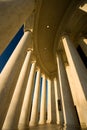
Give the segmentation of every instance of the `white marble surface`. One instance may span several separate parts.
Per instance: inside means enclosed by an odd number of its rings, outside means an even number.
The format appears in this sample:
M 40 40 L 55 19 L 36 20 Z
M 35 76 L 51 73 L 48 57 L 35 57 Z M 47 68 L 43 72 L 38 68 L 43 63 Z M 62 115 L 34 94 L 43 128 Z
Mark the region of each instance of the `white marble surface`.
M 48 124 L 46 125 L 41 125 L 34 127 L 32 127 L 24 129 L 19 129 L 22 130 L 81 130 L 80 127 L 70 126 L 66 127 L 68 126 L 64 127 L 59 125 L 53 124 Z M 85 128 L 84 130 L 86 130 Z

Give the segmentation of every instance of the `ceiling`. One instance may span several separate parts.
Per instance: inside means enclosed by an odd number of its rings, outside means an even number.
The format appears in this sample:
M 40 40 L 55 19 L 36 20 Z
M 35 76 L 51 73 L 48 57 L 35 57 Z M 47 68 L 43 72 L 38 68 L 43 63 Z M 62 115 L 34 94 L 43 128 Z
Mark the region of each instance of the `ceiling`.
M 56 63 L 56 52 L 59 42 L 59 41 L 61 34 L 65 33 L 65 32 L 69 34 L 74 40 L 78 37 L 83 34 L 87 35 L 87 13 L 79 9 L 80 0 L 79 2 L 74 0 L 44 0 L 40 1 L 38 0 L 35 14 L 34 29 L 34 41 L 33 45 L 34 47 L 34 51 L 37 59 L 37 63 L 43 71 L 49 75 L 53 75 L 55 74 L 57 70 Z

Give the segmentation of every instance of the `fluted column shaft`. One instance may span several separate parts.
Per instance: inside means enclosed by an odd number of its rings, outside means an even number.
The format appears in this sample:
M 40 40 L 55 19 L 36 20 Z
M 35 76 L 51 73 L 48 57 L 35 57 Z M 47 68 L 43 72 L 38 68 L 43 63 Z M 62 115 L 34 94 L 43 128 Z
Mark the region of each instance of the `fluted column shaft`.
M 51 87 L 52 85 L 51 90 L 51 102 L 52 114 L 52 122 L 50 123 L 56 123 L 56 109 L 55 96 L 55 92 L 53 79 L 51 79 Z
M 75 106 L 77 103 L 77 97 L 76 90 L 75 92 L 76 86 L 75 81 L 71 72 L 71 70 L 70 66 L 66 66 L 66 71 L 69 83 L 71 91 L 71 92 Z
M 30 61 L 31 51 L 32 50 L 28 51 L 23 65 L 18 79 L 14 93 L 9 107 L 5 120 L 3 125 L 3 129 L 8 129 L 8 130 L 12 129 L 17 128 L 18 122 L 19 117 L 21 109 L 20 107 L 21 103 L 20 104 L 21 100 L 20 101 L 21 97 L 24 85 L 23 87 L 23 83 L 25 79 L 26 74 L 28 67 L 29 65 L 30 67 Z
M 60 119 L 61 121 L 60 117 L 61 119 L 60 115 L 60 112 L 58 108 L 58 100 L 60 100 L 60 91 L 57 90 L 59 90 L 58 87 L 59 87 L 57 83 L 57 78 L 54 78 L 54 86 L 55 94 L 55 98 L 56 110 L 56 123 L 59 124 L 61 123 Z
M 33 101 L 32 108 L 30 121 L 29 125 L 32 126 L 37 125 L 38 121 L 38 116 L 39 112 L 38 114 L 39 107 L 38 109 L 39 105 L 40 91 L 40 69 L 38 69 L 36 79 L 35 87 Z
M 48 79 L 48 89 L 47 93 L 48 91 L 47 96 L 48 94 L 47 103 L 47 123 L 51 123 L 52 121 L 52 107 L 51 94 L 52 93 L 51 90 L 52 90 L 51 85 L 51 81 L 52 80 Z
M 46 78 L 44 74 L 42 77 L 43 78 L 42 83 L 42 91 L 41 100 L 40 113 L 40 117 L 39 124 L 44 124 L 46 121 Z
M 28 39 L 29 37 L 29 31 L 27 31 L 27 33 L 26 31 L 18 44 L 16 48 L 12 54 L 6 65 L 1 73 L 0 86 L 1 86 L 0 89 L 0 96 L 1 96 L 4 94 L 8 86 L 10 86 L 11 82 L 9 81 L 11 81 L 11 77 L 15 77 L 13 76 L 15 71 L 16 71 L 17 65 L 20 58 L 20 55 L 25 51 L 23 50 L 27 50 L 28 47 L 27 44 L 27 40 L 30 40 Z M 27 46 L 27 48 L 25 47 Z M 1 97 L 0 98 L 1 100 Z
M 70 68 L 71 68 L 71 72 L 73 76 L 74 80 L 76 84 L 76 87 L 74 91 L 75 91 L 77 95 L 77 99 L 78 103 L 77 105 L 77 109 L 79 116 L 80 122 L 82 126 L 82 127 L 87 124 L 87 117 L 85 113 L 87 113 L 87 99 L 86 101 L 87 97 L 87 71 L 84 65 L 77 52 L 74 46 L 73 45 L 73 44 L 68 36 L 67 35 L 63 37 L 62 40 L 65 51 L 69 64 Z M 79 93 L 78 91 L 79 89 Z
M 59 54 L 58 52 L 56 56 L 57 60 L 58 71 L 59 81 L 61 93 L 62 103 L 63 107 L 64 121 L 65 126 L 66 124 L 69 125 L 74 125 L 74 126 L 78 124 L 77 122 L 78 122 L 75 113 L 76 115 L 74 108 L 74 106 L 72 98 L 70 91 L 69 85 L 68 82 L 67 77 L 64 66 L 64 62 L 63 64 L 61 53 Z
M 33 84 L 34 80 L 35 70 L 36 62 L 33 62 L 31 66 L 30 72 L 27 85 L 25 93 L 22 107 L 19 121 L 19 128 L 23 128 L 27 126 L 28 126 L 29 122 L 30 113 L 32 100 L 34 85 Z
M 25 54 L 26 56 L 26 51 L 28 47 L 31 42 L 31 35 L 29 31 L 25 32 L 23 36 L 19 42 L 17 46 L 9 59 L 2 72 L 1 71 L 0 80 L 0 129 L 2 125 L 7 111 L 12 95 L 17 81 L 18 76 L 20 72 L 22 64 L 24 60 Z M 10 96 L 9 94 L 10 91 Z M 2 101 L 3 99 L 3 103 Z

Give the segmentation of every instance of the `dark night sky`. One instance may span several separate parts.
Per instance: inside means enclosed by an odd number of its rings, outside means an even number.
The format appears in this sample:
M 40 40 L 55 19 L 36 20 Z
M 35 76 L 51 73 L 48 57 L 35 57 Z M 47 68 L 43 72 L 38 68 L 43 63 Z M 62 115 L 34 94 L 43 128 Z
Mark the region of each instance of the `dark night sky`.
M 19 41 L 23 34 L 23 25 L 18 32 L 9 44 L 2 54 L 1 53 L 0 60 L 0 72 L 1 72 L 9 58 L 13 51 L 17 45 Z M 1 44 L 1 43 L 0 42 L 0 44 Z

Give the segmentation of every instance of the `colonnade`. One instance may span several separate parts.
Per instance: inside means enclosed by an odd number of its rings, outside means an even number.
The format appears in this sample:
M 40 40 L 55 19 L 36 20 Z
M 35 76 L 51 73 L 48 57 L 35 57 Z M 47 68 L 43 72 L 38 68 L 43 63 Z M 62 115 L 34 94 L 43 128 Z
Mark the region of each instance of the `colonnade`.
M 52 92 L 51 87 L 52 89 L 51 79 L 48 79 L 44 73 L 43 75 L 40 69 L 41 68 L 37 68 L 37 64 L 36 59 L 33 59 L 32 56 L 33 49 L 31 48 L 28 49 L 29 44 L 31 44 L 32 40 L 32 32 L 28 31 L 26 31 L 21 39 L 18 44 L 8 61 L 1 74 L 0 81 L 0 106 L 1 104 L 0 111 L 0 127 L 2 130 L 7 129 L 24 128 L 29 126 L 33 126 L 39 124 L 44 124 L 47 122 L 52 122 L 52 100 L 51 102 L 52 96 Z M 42 76 L 42 94 L 40 97 L 40 90 L 41 86 L 40 82 Z M 47 81 L 48 83 L 48 96 L 48 104 L 47 101 Z M 58 101 L 56 97 L 54 101 Z M 51 105 L 49 109 L 49 104 Z M 41 102 L 40 100 L 41 97 Z M 3 99 L 3 103 L 2 101 Z
M 29 45 L 29 42 L 31 45 L 31 33 L 32 32 L 28 31 L 26 32 L 25 32 L 23 36 L 19 42 L 17 46 L 10 57 L 2 72 L 1 71 L 0 84 L 0 127 L 1 127 L 3 123 L 8 109 L 12 96 L 13 95 L 16 84 L 18 77 L 19 74 L 21 69 L 22 65 L 23 64 L 27 49 Z M 2 101 L 3 99 L 3 103 Z
M 70 39 L 68 35 L 67 35 L 63 37 L 62 36 L 62 41 L 64 48 L 67 58 L 68 62 L 68 66 L 66 66 L 66 71 L 68 76 L 67 76 L 70 83 L 70 86 L 73 99 L 74 103 L 75 103 L 79 118 L 80 124 L 83 127 L 87 127 L 87 115 L 86 117 L 87 109 L 87 99 L 86 101 L 87 97 L 87 70 L 84 65 L 76 49 L 73 44 L 72 40 Z M 84 44 L 83 46 L 85 46 Z
M 45 73 L 42 73 L 42 70 L 37 65 L 37 60 L 36 58 L 32 58 L 34 50 L 32 48 L 28 48 L 29 44 L 31 44 L 32 40 L 32 32 L 28 31 L 26 31 L 15 49 L 13 53 L 9 59 L 1 74 L 0 81 L 0 127 L 2 130 L 6 129 L 8 130 L 18 128 L 22 128 L 49 123 L 53 123 L 66 125 L 79 126 L 78 118 L 79 118 L 80 124 L 82 127 L 87 127 L 87 115 L 86 117 L 87 109 L 87 74 L 86 76 L 87 71 L 81 59 L 80 58 L 78 53 L 72 42 L 72 41 L 68 35 L 61 37 L 64 50 L 65 55 L 66 54 L 68 65 L 66 66 L 63 59 L 62 55 L 61 50 L 56 52 L 55 57 L 56 57 L 57 69 L 57 75 L 59 76 L 54 76 L 53 78 L 49 78 Z M 78 116 L 77 118 L 76 110 L 77 109 Z M 41 84 L 41 80 L 42 78 L 42 82 Z

